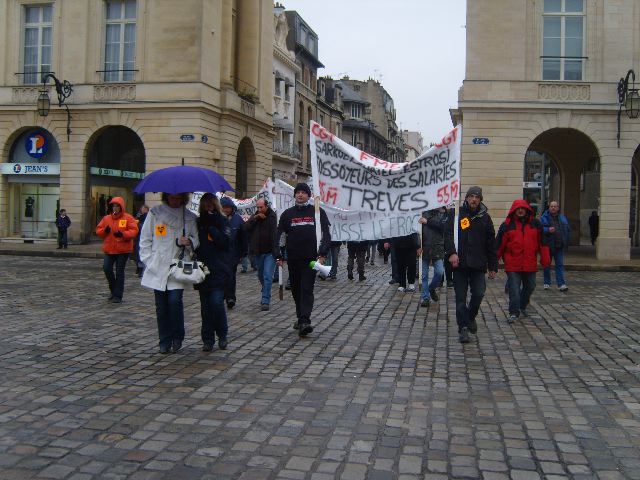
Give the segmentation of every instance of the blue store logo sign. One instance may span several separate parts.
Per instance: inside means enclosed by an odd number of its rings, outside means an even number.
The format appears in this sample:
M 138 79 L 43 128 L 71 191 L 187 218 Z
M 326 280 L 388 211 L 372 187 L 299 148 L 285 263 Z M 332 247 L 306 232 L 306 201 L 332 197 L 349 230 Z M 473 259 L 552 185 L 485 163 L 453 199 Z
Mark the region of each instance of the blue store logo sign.
M 33 158 L 39 159 L 43 157 L 47 153 L 49 145 L 44 134 L 39 132 L 29 135 L 25 140 L 25 149 L 28 155 Z
M 15 164 L 13 167 L 13 172 L 17 174 L 19 174 L 21 172 L 22 168 L 23 167 L 19 164 Z

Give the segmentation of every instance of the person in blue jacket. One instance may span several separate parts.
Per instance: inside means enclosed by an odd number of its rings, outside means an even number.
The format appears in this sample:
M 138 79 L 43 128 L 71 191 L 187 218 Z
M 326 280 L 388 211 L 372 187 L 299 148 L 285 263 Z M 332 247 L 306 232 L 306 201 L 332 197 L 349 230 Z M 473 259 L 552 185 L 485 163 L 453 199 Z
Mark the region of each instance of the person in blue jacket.
M 248 247 L 247 236 L 244 227 L 244 221 L 241 216 L 237 213 L 237 208 L 231 197 L 222 197 L 220 203 L 222 210 L 228 221 L 231 229 L 231 234 L 230 241 L 233 266 L 230 278 L 225 289 L 225 297 L 227 308 L 232 309 L 236 303 L 236 277 L 237 267 L 243 257 L 248 254 Z
M 207 352 L 212 351 L 217 335 L 219 348 L 223 350 L 227 348 L 228 340 L 228 326 L 224 300 L 225 289 L 237 265 L 233 263 L 234 259 L 230 242 L 231 230 L 229 223 L 221 211 L 220 204 L 216 196 L 210 193 L 205 193 L 201 198 L 199 208 L 199 217 L 197 222 L 199 246 L 196 250 L 198 259 L 207 266 L 209 273 L 203 282 L 195 286 L 199 293 L 200 298 L 202 325 L 201 329 L 202 351 Z
M 551 201 L 548 210 L 544 212 L 540 218 L 543 228 L 545 242 L 549 247 L 551 258 L 555 266 L 555 270 L 556 282 L 559 290 L 563 292 L 569 290 L 565 280 L 564 263 L 564 254 L 568 248 L 570 240 L 570 225 L 565 215 L 561 214 L 558 201 Z M 544 290 L 549 290 L 551 283 L 551 267 L 546 267 L 543 272 L 544 278 Z

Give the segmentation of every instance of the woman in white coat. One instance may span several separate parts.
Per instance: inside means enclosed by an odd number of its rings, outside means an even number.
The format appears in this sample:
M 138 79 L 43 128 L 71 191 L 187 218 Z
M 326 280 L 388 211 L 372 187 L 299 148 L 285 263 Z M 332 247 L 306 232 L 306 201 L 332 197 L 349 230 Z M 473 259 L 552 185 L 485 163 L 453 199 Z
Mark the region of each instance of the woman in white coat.
M 163 354 L 180 351 L 185 335 L 183 301 L 184 284 L 169 279 L 169 272 L 171 261 L 179 256 L 183 247 L 195 250 L 199 244 L 195 215 L 184 207 L 189 200 L 189 193 L 173 194 L 162 193 L 162 204 L 153 207 L 149 212 L 142 228 L 139 251 L 140 259 L 146 266 L 140 285 L 154 290 L 159 340 L 159 351 Z

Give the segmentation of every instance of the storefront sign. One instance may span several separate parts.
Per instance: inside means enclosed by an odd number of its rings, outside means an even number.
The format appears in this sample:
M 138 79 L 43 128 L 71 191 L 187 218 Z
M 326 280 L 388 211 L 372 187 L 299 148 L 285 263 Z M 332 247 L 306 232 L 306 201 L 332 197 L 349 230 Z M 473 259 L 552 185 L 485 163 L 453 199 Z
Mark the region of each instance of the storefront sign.
M 144 174 L 139 172 L 125 171 L 120 170 L 116 169 L 109 169 L 105 168 L 91 167 L 89 172 L 93 175 L 107 176 L 127 178 L 136 179 L 142 179 L 144 176 Z
M 33 158 L 38 159 L 42 158 L 46 154 L 48 150 L 49 145 L 44 134 L 40 132 L 36 132 L 28 136 L 25 140 L 25 149 L 28 155 Z
M 49 164 L 21 163 L 5 163 L 0 166 L 0 173 L 10 175 L 60 175 L 60 165 L 51 163 Z

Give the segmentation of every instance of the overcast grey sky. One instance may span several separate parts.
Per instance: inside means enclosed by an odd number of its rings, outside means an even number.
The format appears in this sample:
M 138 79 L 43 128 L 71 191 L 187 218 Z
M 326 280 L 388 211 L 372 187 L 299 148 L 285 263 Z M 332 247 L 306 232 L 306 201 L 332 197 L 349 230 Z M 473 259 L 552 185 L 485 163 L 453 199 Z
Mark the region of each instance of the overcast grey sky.
M 457 92 L 464 79 L 466 0 L 289 0 L 282 2 L 287 10 L 296 10 L 319 37 L 319 57 L 325 68 L 319 70 L 319 76 L 330 75 L 334 78 L 340 78 L 345 74 L 355 79 L 364 80 L 370 77 L 379 80 L 394 100 L 398 125 L 403 129 L 419 131 L 423 134 L 425 147 L 433 140 L 438 140 L 452 128 L 449 109 L 457 106 Z

